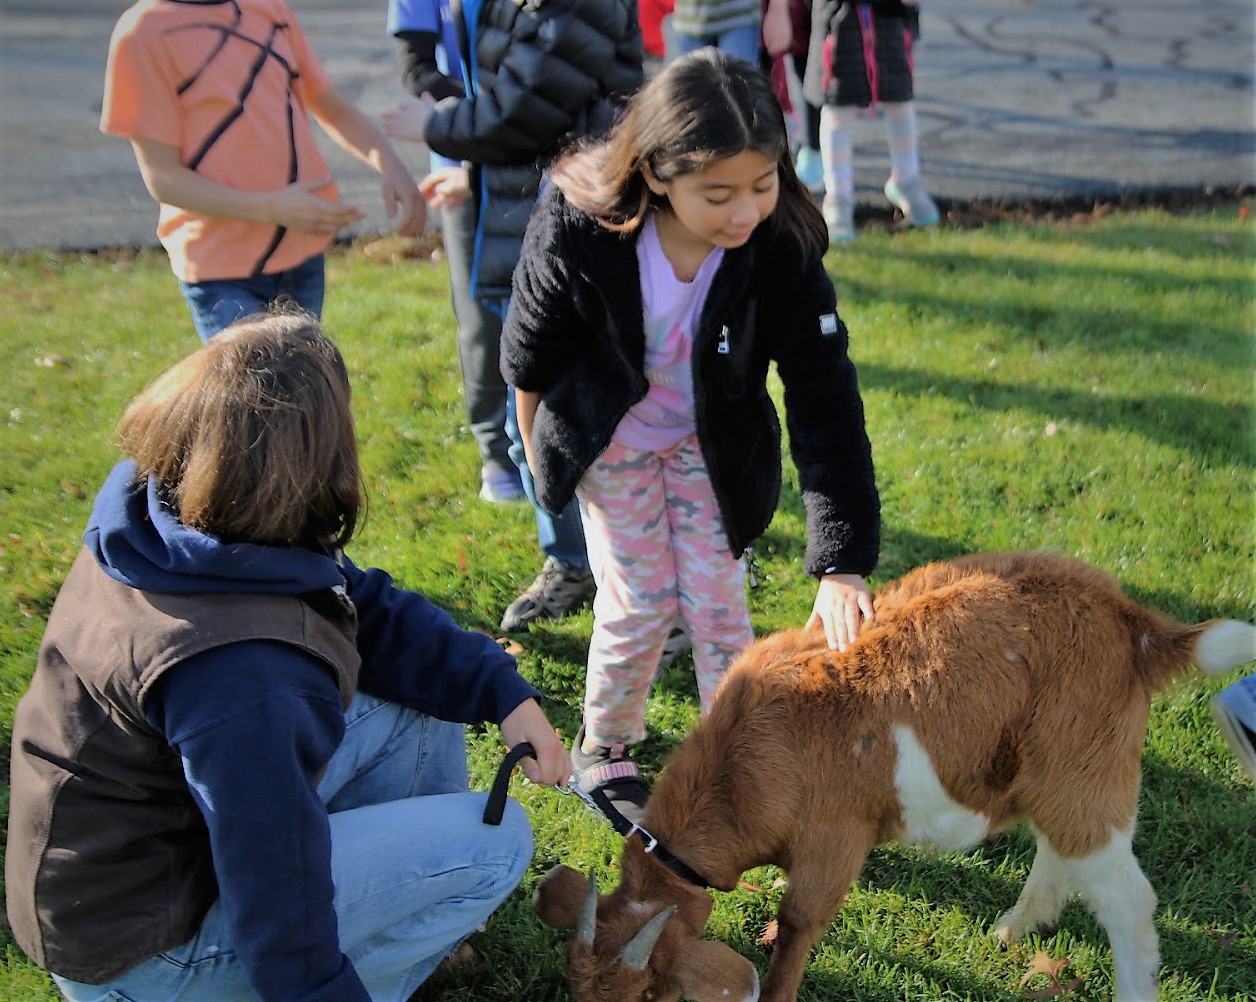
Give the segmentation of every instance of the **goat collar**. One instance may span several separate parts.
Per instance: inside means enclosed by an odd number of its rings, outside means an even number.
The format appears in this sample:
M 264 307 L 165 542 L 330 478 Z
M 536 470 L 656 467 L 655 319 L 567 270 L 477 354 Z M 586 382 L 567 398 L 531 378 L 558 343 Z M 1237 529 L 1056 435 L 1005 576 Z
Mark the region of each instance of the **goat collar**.
M 649 831 L 637 824 L 629 824 L 627 832 L 620 832 L 626 838 L 637 836 L 644 843 L 644 852 L 651 855 L 666 868 L 689 883 L 700 888 L 707 889 L 713 886 L 710 881 L 676 856 Z M 627 819 L 611 808 L 623 823 L 628 824 Z M 618 832 L 620 825 L 612 821 Z

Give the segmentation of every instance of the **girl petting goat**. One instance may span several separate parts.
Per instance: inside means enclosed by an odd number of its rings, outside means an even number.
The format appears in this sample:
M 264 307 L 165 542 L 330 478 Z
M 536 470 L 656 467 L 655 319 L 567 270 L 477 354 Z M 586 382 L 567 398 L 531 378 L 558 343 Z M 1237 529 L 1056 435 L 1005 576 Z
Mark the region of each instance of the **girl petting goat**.
M 1229 619 L 1188 627 L 1126 599 L 1111 576 L 1069 557 L 1033 553 L 970 556 L 921 568 L 876 593 L 876 617 L 844 653 L 830 649 L 820 632 L 791 631 L 758 641 L 733 663 L 710 712 L 678 749 L 649 799 L 643 823 L 625 841 L 618 889 L 600 896 L 592 879 L 560 864 L 538 886 L 534 906 L 543 923 L 578 930 L 569 947 L 569 979 L 578 1002 L 675 1002 L 681 995 L 696 1002 L 787 1002 L 796 998 L 808 953 L 839 907 L 871 848 L 892 840 L 957 851 L 1027 819 L 1037 835 L 1037 853 L 1019 901 L 995 926 L 1003 943 L 1055 921 L 1069 894 L 1081 893 L 1107 932 L 1113 953 L 1117 1002 L 1155 999 L 1159 944 L 1153 922 L 1156 897 L 1132 852 L 1142 749 L 1151 696 L 1194 664 L 1211 675 L 1256 658 L 1256 627 Z M 706 887 L 732 891 L 744 870 L 773 863 L 788 871 L 789 887 L 778 910 L 778 940 L 761 993 L 754 965 L 724 945 L 701 938 L 713 902 Z

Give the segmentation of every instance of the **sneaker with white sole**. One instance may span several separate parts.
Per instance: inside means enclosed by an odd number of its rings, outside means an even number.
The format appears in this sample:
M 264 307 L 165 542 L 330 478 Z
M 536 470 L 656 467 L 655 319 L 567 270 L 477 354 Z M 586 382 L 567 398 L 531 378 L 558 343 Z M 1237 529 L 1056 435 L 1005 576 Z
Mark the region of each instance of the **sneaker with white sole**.
M 1240 713 L 1252 713 L 1251 701 L 1240 689 L 1240 684 L 1251 684 L 1241 680 L 1220 693 L 1210 701 L 1210 710 L 1221 735 L 1234 753 L 1240 764 L 1249 777 L 1256 783 L 1256 733 L 1246 720 L 1241 718 Z M 1250 719 L 1251 724 L 1256 724 L 1256 719 Z
M 486 465 L 481 470 L 481 487 L 478 495 L 481 500 L 494 504 L 508 504 L 521 501 L 526 499 L 520 475 L 517 468 L 505 469 L 496 466 Z
M 825 188 L 821 155 L 818 150 L 804 145 L 798 151 L 795 163 L 795 170 L 799 179 L 812 195 L 823 195 Z
M 855 206 L 854 199 L 840 196 L 831 197 L 826 195 L 821 207 L 828 231 L 830 245 L 845 243 L 855 240 L 855 229 L 854 214 Z
M 531 584 L 505 611 L 500 626 L 503 632 L 522 630 L 534 621 L 560 617 L 585 601 L 594 592 L 594 581 L 589 567 L 566 563 L 551 556 L 546 561 L 541 571 Z
M 891 177 L 884 186 L 884 194 L 903 214 L 909 224 L 919 227 L 933 225 L 939 221 L 940 215 L 936 204 L 926 191 L 921 178 L 917 177 L 909 181 L 900 183 Z

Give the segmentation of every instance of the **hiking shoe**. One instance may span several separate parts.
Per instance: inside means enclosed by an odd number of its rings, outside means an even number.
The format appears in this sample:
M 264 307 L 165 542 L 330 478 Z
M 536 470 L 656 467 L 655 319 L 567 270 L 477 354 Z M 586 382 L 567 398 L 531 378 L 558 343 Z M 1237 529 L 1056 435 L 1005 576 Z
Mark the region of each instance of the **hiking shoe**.
M 855 229 L 854 214 L 855 204 L 853 198 L 838 196 L 833 197 L 826 195 L 823 201 L 822 210 L 828 230 L 830 246 L 855 240 Z
M 658 671 L 663 671 L 676 661 L 676 659 L 686 652 L 692 649 L 692 642 L 690 636 L 679 620 L 671 629 L 665 641 L 659 661 Z
M 804 145 L 798 151 L 795 164 L 796 173 L 799 179 L 812 195 L 824 195 L 825 188 L 821 155 L 818 150 Z
M 920 227 L 936 224 L 940 217 L 937 206 L 926 191 L 921 178 L 917 177 L 901 184 L 892 178 L 887 181 L 884 187 L 885 195 L 904 215 L 909 224 Z
M 480 499 L 493 504 L 506 504 L 521 501 L 526 498 L 518 468 L 505 469 L 494 465 L 487 465 L 482 468 L 481 475 Z
M 503 632 L 519 631 L 536 620 L 560 617 L 570 611 L 590 596 L 595 587 L 589 567 L 565 563 L 553 557 L 548 557 L 541 571 L 531 584 L 505 611 L 500 626 Z
M 1256 783 L 1256 733 L 1241 720 L 1227 699 L 1227 691 L 1220 692 L 1210 703 L 1210 709 L 1221 735 L 1232 750 L 1244 770 L 1251 779 Z
M 648 788 L 635 762 L 631 759 L 626 745 L 617 743 L 608 747 L 599 746 L 592 752 L 583 752 L 585 729 L 582 724 L 573 742 L 571 754 L 572 766 L 571 782 L 592 799 L 602 813 L 619 830 L 612 812 L 617 813 L 631 825 L 642 823 L 648 795 Z

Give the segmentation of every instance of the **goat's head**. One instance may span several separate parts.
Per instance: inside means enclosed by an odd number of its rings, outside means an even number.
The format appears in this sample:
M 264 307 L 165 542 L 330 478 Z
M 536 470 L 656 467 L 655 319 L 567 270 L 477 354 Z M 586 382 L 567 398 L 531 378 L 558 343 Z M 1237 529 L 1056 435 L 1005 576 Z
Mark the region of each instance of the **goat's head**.
M 568 952 L 568 977 L 576 1002 L 674 1002 L 682 996 L 695 1002 L 755 1002 L 759 997 L 758 974 L 752 964 L 725 944 L 700 938 L 712 904 L 708 894 L 695 888 L 693 897 L 678 903 L 633 900 L 622 885 L 612 894 L 600 895 L 595 880 L 561 864 L 550 870 L 535 891 L 534 908 L 541 921 L 555 928 L 575 930 Z

